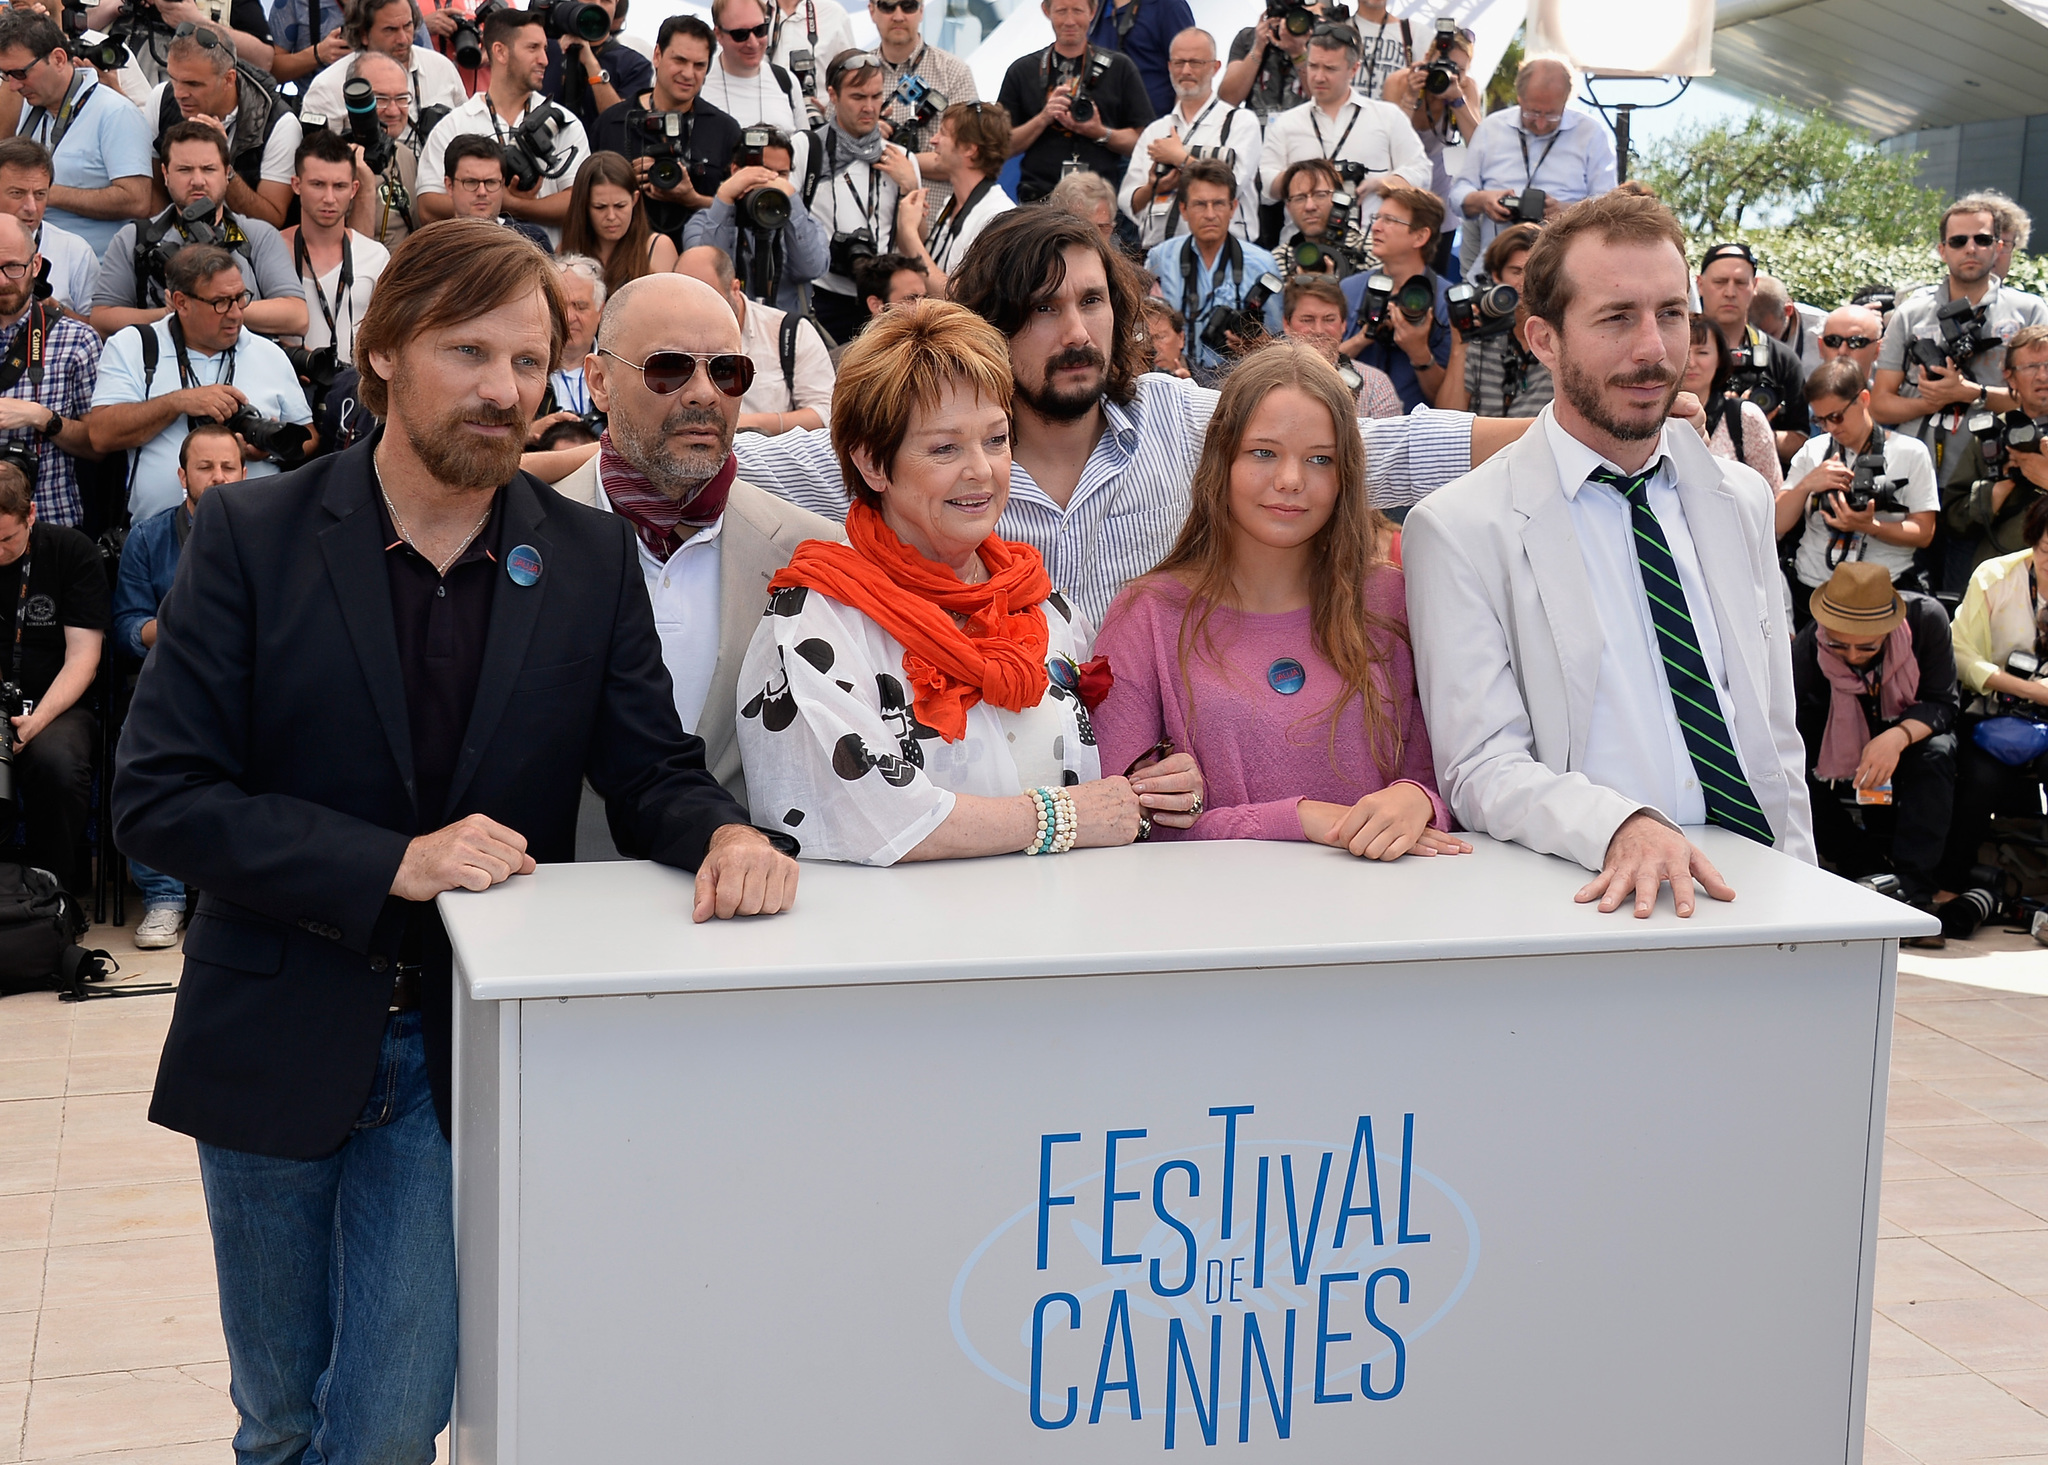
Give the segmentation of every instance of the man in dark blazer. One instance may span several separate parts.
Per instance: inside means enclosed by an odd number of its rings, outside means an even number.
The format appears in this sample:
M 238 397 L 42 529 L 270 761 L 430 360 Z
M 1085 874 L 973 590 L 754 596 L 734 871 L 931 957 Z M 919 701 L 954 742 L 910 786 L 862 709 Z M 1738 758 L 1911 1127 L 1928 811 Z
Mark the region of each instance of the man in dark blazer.
M 244 1455 L 256 1459 L 425 1459 L 448 1416 L 454 1378 L 455 1310 L 448 1117 L 451 954 L 433 899 L 570 858 L 582 780 L 602 794 L 619 849 L 698 871 L 696 918 L 779 911 L 794 899 L 795 867 L 705 770 L 701 743 L 680 728 L 628 525 L 567 501 L 518 470 L 519 448 L 566 337 L 553 267 L 506 230 L 464 219 L 434 224 L 406 239 L 387 268 L 356 340 L 364 403 L 387 423 L 371 440 L 285 477 L 219 488 L 202 501 L 120 744 L 113 801 L 121 847 L 201 890 L 150 1118 L 198 1139 Z

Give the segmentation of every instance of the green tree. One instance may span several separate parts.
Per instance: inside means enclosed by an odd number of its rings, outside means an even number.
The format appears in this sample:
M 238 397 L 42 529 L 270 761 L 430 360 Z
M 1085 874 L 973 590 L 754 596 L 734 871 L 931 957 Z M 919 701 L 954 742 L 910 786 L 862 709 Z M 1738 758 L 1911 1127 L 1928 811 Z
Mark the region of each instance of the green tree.
M 1515 81 L 1525 54 L 1524 49 L 1526 26 L 1518 27 L 1515 37 L 1510 41 L 1484 91 L 1484 106 L 1488 114 L 1515 103 Z
M 1702 237 L 1727 236 L 1749 225 L 1840 229 L 1879 246 L 1927 242 L 1932 238 L 1944 200 L 1915 181 L 1921 155 L 1881 152 L 1866 133 L 1816 112 L 1802 112 L 1782 106 L 1758 110 L 1736 127 L 1724 122 L 1684 130 L 1640 154 L 1635 174 L 1655 189 L 1690 231 Z

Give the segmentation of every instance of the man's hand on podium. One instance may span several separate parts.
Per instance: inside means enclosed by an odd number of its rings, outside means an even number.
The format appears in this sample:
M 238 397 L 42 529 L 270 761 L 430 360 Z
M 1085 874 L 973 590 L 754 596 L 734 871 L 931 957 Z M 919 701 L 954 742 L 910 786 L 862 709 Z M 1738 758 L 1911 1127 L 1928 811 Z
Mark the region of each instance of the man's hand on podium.
M 426 902 L 453 888 L 482 891 L 514 875 L 534 872 L 537 863 L 526 853 L 527 841 L 521 834 L 481 814 L 472 814 L 456 823 L 410 841 L 389 893 L 409 901 Z
M 1661 884 L 1671 883 L 1677 916 L 1689 917 L 1695 905 L 1693 886 L 1695 877 L 1713 900 L 1731 901 L 1736 894 L 1702 852 L 1675 829 L 1644 809 L 1627 818 L 1611 838 L 1601 872 L 1574 897 L 1580 904 L 1598 899 L 1601 913 L 1612 913 L 1634 892 L 1634 915 L 1641 920 L 1651 915 Z
M 707 855 L 696 875 L 693 922 L 701 923 L 711 918 L 726 919 L 738 915 L 775 914 L 792 907 L 798 882 L 797 861 L 777 851 L 759 831 L 742 824 L 721 825 L 711 838 Z

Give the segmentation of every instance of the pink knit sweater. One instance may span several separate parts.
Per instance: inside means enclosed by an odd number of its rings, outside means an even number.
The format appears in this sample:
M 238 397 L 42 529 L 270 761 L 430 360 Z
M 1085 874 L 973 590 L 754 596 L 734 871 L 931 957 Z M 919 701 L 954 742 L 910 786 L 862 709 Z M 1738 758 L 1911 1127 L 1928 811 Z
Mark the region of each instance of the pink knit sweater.
M 1437 792 L 1430 747 L 1419 706 L 1410 651 L 1404 636 L 1388 658 L 1397 727 L 1401 730 L 1400 764 L 1392 778 L 1382 777 L 1370 753 L 1361 709 L 1355 697 L 1345 711 L 1332 749 L 1326 710 L 1338 684 L 1337 673 L 1312 645 L 1310 611 L 1254 615 L 1218 608 L 1209 622 L 1217 659 L 1197 645 L 1189 660 L 1190 690 L 1182 686 L 1177 647 L 1188 594 L 1180 586 L 1161 580 L 1125 589 L 1108 611 L 1094 651 L 1109 658 L 1115 686 L 1093 716 L 1105 776 L 1119 773 L 1164 736 L 1195 756 L 1203 773 L 1205 812 L 1189 831 L 1155 825 L 1154 838 L 1302 840 L 1297 804 L 1304 798 L 1347 805 L 1394 782 L 1412 782 L 1430 794 L 1438 828 L 1451 828 L 1447 807 Z M 1406 625 L 1404 580 L 1398 567 L 1376 571 L 1364 589 L 1368 609 Z M 1298 661 L 1306 674 L 1301 691 L 1284 696 L 1270 685 L 1269 670 L 1282 658 Z M 1188 690 L 1192 691 L 1196 737 L 1188 733 Z

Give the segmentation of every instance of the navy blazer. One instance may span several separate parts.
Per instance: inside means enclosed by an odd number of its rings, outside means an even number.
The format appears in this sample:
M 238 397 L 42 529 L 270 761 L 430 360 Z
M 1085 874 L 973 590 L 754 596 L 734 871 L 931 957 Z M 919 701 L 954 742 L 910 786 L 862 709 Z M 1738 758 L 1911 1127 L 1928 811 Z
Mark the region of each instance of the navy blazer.
M 705 769 L 702 742 L 681 729 L 628 523 L 566 499 L 522 472 L 504 489 L 505 544 L 534 547 L 544 567 L 536 585 L 496 585 L 473 711 L 444 809 L 419 809 L 371 458 L 375 437 L 281 477 L 217 486 L 203 497 L 118 749 L 113 795 L 116 836 L 125 852 L 201 890 L 149 1117 L 218 1146 L 280 1157 L 316 1158 L 340 1147 L 365 1103 L 379 1057 L 400 934 L 413 907 L 387 894 L 410 838 L 480 812 L 522 833 L 536 861 L 570 861 L 583 779 L 603 797 L 619 851 L 694 870 L 716 828 L 748 819 Z M 444 1133 L 448 1128 L 451 961 L 446 935 L 431 907 L 422 1017 L 430 1074 Z

